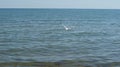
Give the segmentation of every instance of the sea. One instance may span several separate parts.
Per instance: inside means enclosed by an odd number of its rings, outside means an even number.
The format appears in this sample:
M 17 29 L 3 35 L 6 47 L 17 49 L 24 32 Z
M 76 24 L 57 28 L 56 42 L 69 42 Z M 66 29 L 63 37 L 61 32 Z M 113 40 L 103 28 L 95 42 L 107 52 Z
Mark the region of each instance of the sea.
M 61 67 L 80 67 L 80 65 L 83 65 L 83 67 L 120 67 L 120 10 L 118 9 L 21 9 L 16 9 L 12 8 L 7 9 L 1 8 L 0 11 L 0 65 L 6 65 L 6 63 L 10 66 L 9 64 L 15 63 L 13 64 L 28 63 L 32 63 L 36 62 L 41 64 L 44 63 L 55 63 L 63 66 L 59 66 Z M 46 67 L 50 67 L 51 66 L 46 66 Z M 29 67 L 31 66 L 26 66 Z M 36 67 L 38 66 L 33 66 Z

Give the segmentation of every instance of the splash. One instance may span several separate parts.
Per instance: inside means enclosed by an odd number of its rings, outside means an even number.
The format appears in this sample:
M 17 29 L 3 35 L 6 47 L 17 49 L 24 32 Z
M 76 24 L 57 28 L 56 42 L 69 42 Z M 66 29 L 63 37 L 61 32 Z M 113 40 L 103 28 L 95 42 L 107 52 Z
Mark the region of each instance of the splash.
M 69 30 L 72 29 L 64 25 L 61 26 L 63 26 L 65 30 Z

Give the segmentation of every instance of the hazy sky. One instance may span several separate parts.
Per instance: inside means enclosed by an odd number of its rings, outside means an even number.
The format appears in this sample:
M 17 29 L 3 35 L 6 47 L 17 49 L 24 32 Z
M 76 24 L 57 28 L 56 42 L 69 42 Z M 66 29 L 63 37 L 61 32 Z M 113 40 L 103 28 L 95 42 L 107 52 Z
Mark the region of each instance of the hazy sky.
M 120 0 L 0 0 L 0 8 L 95 8 L 100 9 L 98 8 L 107 9 L 105 8 L 110 9 L 120 9 Z

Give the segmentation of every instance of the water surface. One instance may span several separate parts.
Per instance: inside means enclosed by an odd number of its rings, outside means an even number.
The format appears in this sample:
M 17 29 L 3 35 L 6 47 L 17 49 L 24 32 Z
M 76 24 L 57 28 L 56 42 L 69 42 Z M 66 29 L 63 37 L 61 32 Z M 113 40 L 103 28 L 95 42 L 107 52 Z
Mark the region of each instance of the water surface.
M 120 61 L 120 33 L 120 23 L 119 25 L 120 19 L 120 10 L 96 10 L 88 9 L 90 10 L 84 9 L 0 9 L 0 61 L 1 63 L 22 62 L 52 62 L 71 61 L 75 63 L 78 63 L 79 61 L 86 62 L 88 65 L 92 63 L 93 65 L 98 64 L 106 64 L 111 65 L 109 64 L 116 63 L 113 66 L 119 65 Z M 64 26 L 63 25 L 71 29 L 65 30 Z

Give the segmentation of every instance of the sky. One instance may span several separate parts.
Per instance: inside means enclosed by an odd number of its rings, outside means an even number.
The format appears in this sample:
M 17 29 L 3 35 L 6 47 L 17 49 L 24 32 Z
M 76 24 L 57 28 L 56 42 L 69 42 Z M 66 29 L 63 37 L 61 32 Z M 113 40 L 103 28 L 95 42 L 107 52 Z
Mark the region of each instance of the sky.
M 0 8 L 77 8 L 80 9 L 78 8 L 85 9 L 120 9 L 120 0 L 0 0 Z

